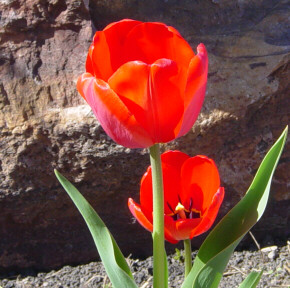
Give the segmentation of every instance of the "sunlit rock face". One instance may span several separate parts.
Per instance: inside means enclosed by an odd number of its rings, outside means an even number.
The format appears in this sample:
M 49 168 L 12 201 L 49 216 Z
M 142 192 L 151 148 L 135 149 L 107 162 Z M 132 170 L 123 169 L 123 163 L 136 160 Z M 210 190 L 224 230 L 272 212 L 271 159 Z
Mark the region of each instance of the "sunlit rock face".
M 102 29 L 111 22 L 126 18 L 132 18 L 144 21 L 162 21 L 177 28 L 194 48 L 202 41 L 209 51 L 209 78 L 206 98 L 200 117 L 190 133 L 174 142 L 166 144 L 163 149 L 178 149 L 191 155 L 204 154 L 216 160 L 226 192 L 226 197 L 219 215 L 224 215 L 245 193 L 262 159 L 289 121 L 289 32 L 287 28 L 287 1 L 184 1 L 184 5 L 177 1 L 93 1 L 89 2 L 57 0 L 45 1 L 6 0 L 0 2 L 0 209 L 0 270 L 6 270 L 34 267 L 38 269 L 50 269 L 66 264 L 76 264 L 97 259 L 97 254 L 93 242 L 81 217 L 66 194 L 55 179 L 53 168 L 57 169 L 69 178 L 93 205 L 108 225 L 124 253 L 143 257 L 151 254 L 151 235 L 132 220 L 127 207 L 127 200 L 129 196 L 138 201 L 139 181 L 149 162 L 147 150 L 130 150 L 115 144 L 107 137 L 88 107 L 78 94 L 75 87 L 77 77 L 85 71 L 85 60 L 94 29 Z M 287 213 L 289 202 L 289 143 L 283 153 L 272 184 L 271 198 L 265 215 L 253 231 L 259 241 L 268 234 L 286 238 L 289 233 L 287 229 Z M 193 239 L 193 246 L 198 247 L 202 238 Z

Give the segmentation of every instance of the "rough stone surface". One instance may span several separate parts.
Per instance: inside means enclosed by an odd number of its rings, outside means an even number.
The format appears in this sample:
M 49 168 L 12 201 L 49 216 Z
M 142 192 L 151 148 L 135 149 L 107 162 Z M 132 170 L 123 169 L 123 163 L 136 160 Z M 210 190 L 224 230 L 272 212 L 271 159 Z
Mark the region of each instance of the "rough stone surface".
M 55 167 L 69 178 L 90 201 L 108 225 L 125 254 L 144 257 L 151 254 L 150 234 L 133 222 L 126 206 L 128 196 L 138 199 L 139 180 L 149 162 L 146 150 L 130 150 L 114 144 L 105 134 L 75 88 L 76 79 L 83 71 L 87 51 L 92 35 L 90 16 L 93 21 L 93 26 L 100 30 L 109 22 L 125 18 L 165 22 L 176 27 L 194 48 L 202 41 L 208 48 L 210 64 L 207 95 L 202 112 L 191 133 L 180 139 L 168 144 L 164 148 L 179 149 L 192 155 L 203 154 L 215 158 L 227 193 L 220 215 L 225 214 L 245 193 L 262 159 L 289 121 L 289 31 L 287 1 L 182 1 L 145 1 L 99 1 L 89 1 L 89 12 L 82 1 L 55 0 L 6 0 L 0 2 L 0 208 L 0 270 L 7 270 L 34 267 L 45 269 L 91 261 L 98 256 L 86 227 L 75 208 L 52 174 Z M 272 184 L 271 199 L 265 215 L 255 229 L 255 236 L 259 239 L 266 231 L 283 238 L 290 234 L 287 227 L 289 200 L 289 141 L 283 153 Z M 198 247 L 201 237 L 193 241 L 193 246 Z

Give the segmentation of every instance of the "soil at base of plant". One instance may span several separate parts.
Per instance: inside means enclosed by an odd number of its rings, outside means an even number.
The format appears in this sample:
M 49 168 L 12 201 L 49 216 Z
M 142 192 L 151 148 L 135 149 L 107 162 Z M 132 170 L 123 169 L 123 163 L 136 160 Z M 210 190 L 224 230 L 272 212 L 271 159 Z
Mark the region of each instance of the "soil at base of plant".
M 239 287 L 239 285 L 251 271 L 256 270 L 261 271 L 263 268 L 264 272 L 258 287 L 261 288 L 277 288 L 290 287 L 290 266 L 289 251 L 290 247 L 288 241 L 288 245 L 279 247 L 275 246 L 271 246 L 265 251 L 242 251 L 234 252 L 232 256 L 222 279 L 219 287 L 224 288 L 232 288 Z M 74 267 L 66 266 L 57 271 L 51 271 L 47 273 L 38 273 L 34 276 L 17 275 L 12 278 L 0 279 L 0 287 L 5 288 L 35 288 L 39 287 L 52 288 L 106 288 L 111 287 L 110 282 L 106 275 L 105 270 L 100 262 L 94 262 L 87 264 Z M 138 286 L 144 288 L 151 288 L 152 284 L 153 264 L 152 257 L 145 260 L 132 259 L 128 258 L 128 261 Z M 169 270 L 169 288 L 175 288 L 180 287 L 184 279 L 184 272 L 182 251 L 177 251 L 177 253 L 168 256 Z M 193 252 L 194 258 L 197 252 Z

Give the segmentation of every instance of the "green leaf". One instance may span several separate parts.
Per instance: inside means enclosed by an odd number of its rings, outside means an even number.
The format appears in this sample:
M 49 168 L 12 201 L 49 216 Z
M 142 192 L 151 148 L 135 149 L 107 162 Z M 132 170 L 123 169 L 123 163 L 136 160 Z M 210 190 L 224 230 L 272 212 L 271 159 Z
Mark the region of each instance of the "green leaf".
M 240 288 L 255 288 L 258 284 L 263 273 L 263 271 L 258 272 L 256 271 L 252 271 L 247 277 L 241 284 L 239 287 Z
M 208 236 L 200 248 L 191 271 L 183 283 L 182 288 L 201 288 L 205 287 L 212 288 L 218 287 L 221 277 L 233 251 L 244 236 L 261 217 L 266 207 L 269 195 L 271 180 L 284 146 L 287 137 L 288 125 L 279 138 L 264 158 L 246 194 L 243 198 L 217 225 Z
M 115 241 L 113 237 L 101 219 L 84 197 L 81 194 L 65 177 L 55 170 L 55 175 L 74 203 L 83 217 L 93 237 L 94 241 L 99 253 L 100 257 L 108 275 L 112 283 L 113 287 L 118 288 L 122 287 L 135 288 L 137 287 L 136 283 L 134 282 L 132 274 L 126 260 L 123 255 Z M 84 246 L 83 249 L 87 249 Z

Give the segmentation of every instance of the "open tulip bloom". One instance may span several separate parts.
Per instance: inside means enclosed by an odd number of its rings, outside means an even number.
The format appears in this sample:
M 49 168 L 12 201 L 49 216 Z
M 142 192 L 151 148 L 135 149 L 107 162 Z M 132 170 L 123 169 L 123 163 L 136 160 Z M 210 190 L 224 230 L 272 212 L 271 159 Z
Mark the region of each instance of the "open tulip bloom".
M 218 171 L 213 160 L 201 155 L 190 158 L 188 155 L 178 151 L 169 151 L 161 155 L 164 190 L 164 227 L 165 239 L 175 245 L 180 240 L 188 240 L 205 232 L 212 226 L 224 197 L 224 188 L 220 186 L 220 180 Z M 134 202 L 133 199 L 129 198 L 128 205 L 131 212 L 141 225 L 149 231 L 153 232 L 153 200 L 152 177 L 152 168 L 150 166 L 142 178 L 140 192 L 140 205 Z M 191 268 L 191 250 L 190 241 L 185 241 L 185 258 L 186 276 Z
M 188 155 L 178 151 L 169 151 L 161 155 L 163 177 L 164 189 L 164 211 L 165 233 L 165 239 L 174 244 L 181 240 L 191 239 L 205 232 L 212 226 L 224 197 L 224 188 L 220 186 L 220 180 L 218 171 L 213 160 L 201 155 L 190 158 Z M 152 170 L 150 166 L 142 178 L 140 192 L 140 205 L 135 203 L 130 197 L 128 203 L 129 208 L 134 216 L 143 227 L 152 232 L 153 230 L 153 202 L 152 179 Z
M 126 19 L 109 25 L 102 31 L 96 32 L 88 53 L 86 64 L 86 73 L 80 76 L 77 83 L 77 89 L 90 106 L 106 133 L 117 143 L 130 148 L 149 148 L 151 165 L 142 178 L 140 190 L 140 205 L 129 198 L 128 205 L 131 212 L 141 225 L 152 233 L 153 243 L 153 288 L 168 288 L 167 262 L 164 241 L 174 244 L 183 239 L 185 250 L 185 280 L 181 288 L 217 288 L 231 254 L 244 236 L 260 218 L 264 212 L 269 195 L 271 180 L 284 146 L 287 133 L 287 127 L 264 159 L 246 195 L 221 221 L 210 233 L 201 246 L 192 267 L 191 248 L 191 239 L 205 232 L 213 225 L 224 197 L 224 188 L 220 186 L 220 176 L 213 160 L 201 155 L 191 157 L 179 151 L 169 151 L 160 155 L 159 144 L 168 142 L 184 135 L 190 130 L 197 118 L 203 102 L 206 88 L 208 64 L 207 52 L 203 44 L 198 45 L 195 55 L 190 46 L 174 28 L 161 23 L 145 23 L 133 20 Z M 71 183 L 56 170 L 57 177 L 85 219 L 112 284 L 116 288 L 137 288 L 136 284 L 127 262 L 108 229 L 95 211 Z M 258 283 L 262 273 L 252 271 L 239 288 L 254 288 Z
M 202 43 L 197 48 L 196 56 L 188 43 L 182 38 L 177 30 L 161 23 L 146 23 L 128 19 L 108 25 L 103 31 L 96 32 L 88 53 L 86 64 L 86 72 L 78 78 L 77 89 L 90 106 L 106 133 L 116 142 L 126 147 L 133 148 L 142 148 L 149 147 L 156 143 L 168 142 L 185 134 L 190 130 L 197 118 L 203 102 L 206 88 L 208 63 L 206 48 Z

